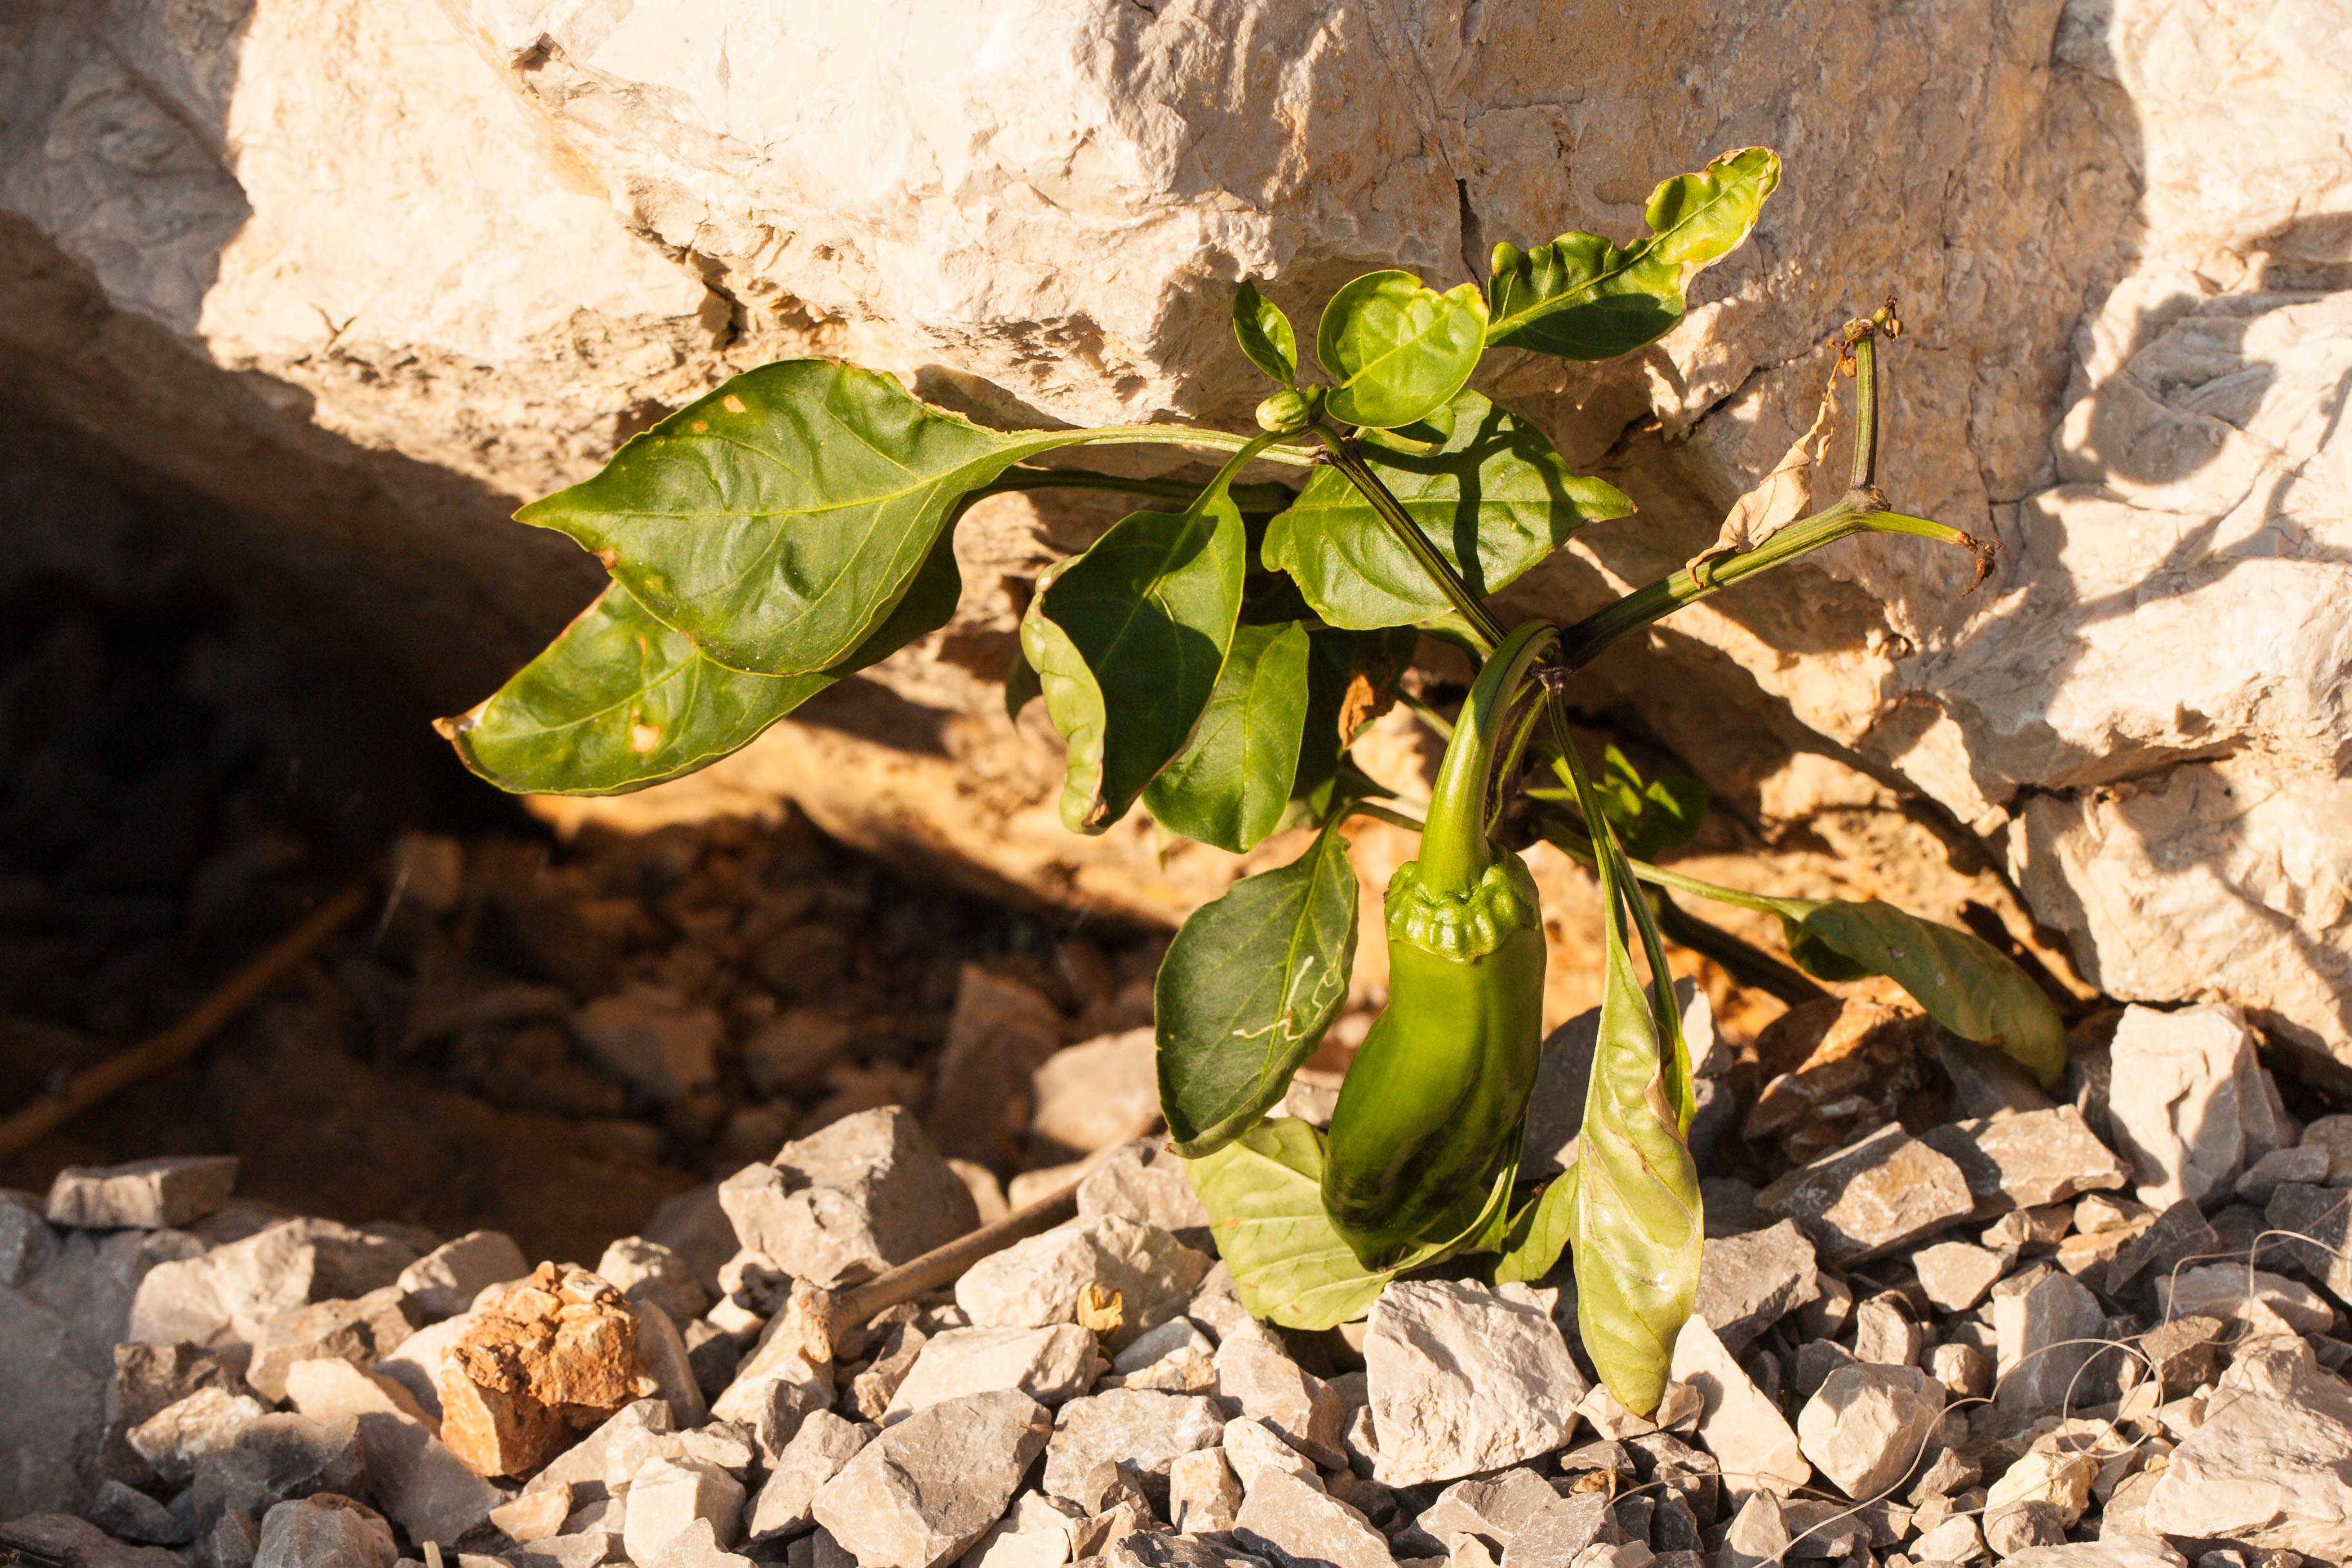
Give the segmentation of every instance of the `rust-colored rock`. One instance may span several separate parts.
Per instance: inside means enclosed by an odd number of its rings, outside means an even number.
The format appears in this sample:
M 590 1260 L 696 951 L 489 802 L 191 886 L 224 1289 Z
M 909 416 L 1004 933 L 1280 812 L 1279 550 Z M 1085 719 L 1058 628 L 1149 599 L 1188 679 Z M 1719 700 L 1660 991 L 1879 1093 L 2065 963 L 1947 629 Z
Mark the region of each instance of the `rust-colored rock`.
M 480 1314 L 446 1353 L 440 1382 L 444 1442 L 469 1469 L 483 1477 L 513 1476 L 535 1470 L 621 1407 L 655 1391 L 639 1361 L 635 1318 L 624 1296 L 600 1277 L 567 1265 L 542 1262 L 530 1279 L 515 1286 Z

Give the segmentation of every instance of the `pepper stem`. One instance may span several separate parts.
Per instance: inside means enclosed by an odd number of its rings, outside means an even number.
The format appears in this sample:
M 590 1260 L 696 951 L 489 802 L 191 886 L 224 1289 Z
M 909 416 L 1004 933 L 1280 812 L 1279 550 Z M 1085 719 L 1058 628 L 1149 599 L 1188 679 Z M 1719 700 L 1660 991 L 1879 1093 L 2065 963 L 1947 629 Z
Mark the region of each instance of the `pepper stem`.
M 1457 720 L 1436 780 L 1425 821 L 1420 858 L 1421 875 L 1426 885 L 1444 888 L 1473 886 L 1493 860 L 1486 827 L 1490 776 L 1507 735 L 1507 718 L 1515 694 L 1559 638 L 1558 628 L 1543 622 L 1529 622 L 1506 636 L 1477 678 Z

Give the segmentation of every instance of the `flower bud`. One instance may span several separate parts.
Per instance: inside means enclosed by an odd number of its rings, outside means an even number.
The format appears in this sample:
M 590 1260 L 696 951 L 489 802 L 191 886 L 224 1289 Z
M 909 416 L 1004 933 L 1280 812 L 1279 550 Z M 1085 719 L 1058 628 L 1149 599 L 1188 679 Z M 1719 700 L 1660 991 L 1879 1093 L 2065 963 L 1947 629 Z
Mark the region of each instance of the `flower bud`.
M 1265 399 L 1255 409 L 1255 420 L 1262 429 L 1274 434 L 1286 435 L 1303 429 L 1313 418 L 1320 397 L 1296 390 L 1286 389 Z

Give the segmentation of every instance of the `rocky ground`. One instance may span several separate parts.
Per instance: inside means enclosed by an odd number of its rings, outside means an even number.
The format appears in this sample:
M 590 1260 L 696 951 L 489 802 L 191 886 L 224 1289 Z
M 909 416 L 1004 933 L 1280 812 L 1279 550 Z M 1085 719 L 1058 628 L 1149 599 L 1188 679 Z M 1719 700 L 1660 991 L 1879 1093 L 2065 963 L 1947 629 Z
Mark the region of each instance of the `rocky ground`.
M 584 1268 L 483 1229 L 446 1240 L 417 1225 L 298 1218 L 236 1194 L 234 1159 L 194 1156 L 60 1172 L 48 1190 L 0 1203 L 0 1434 L 7 1540 L 76 1564 L 278 1568 L 404 1560 L 541 1565 L 1046 1568 L 1104 1558 L 1124 1568 L 1371 1568 L 1443 1559 L 1459 1568 L 1727 1568 L 1793 1560 L 2249 1568 L 2352 1556 L 2352 1343 L 2336 1336 L 2351 1290 L 2352 1117 L 2296 1121 L 2228 1011 L 2124 1011 L 2079 1045 L 2067 1100 L 2053 1100 L 1998 1058 L 1927 1037 L 1916 1020 L 1866 999 L 1802 1008 L 1741 1049 L 1713 1037 L 1706 1001 L 1685 988 L 1701 1066 L 1722 1105 L 1711 1169 L 1781 1170 L 1770 1182 L 1707 1177 L 1708 1248 L 1698 1303 L 1655 1420 L 1633 1417 L 1591 1382 L 1567 1279 L 1491 1289 L 1466 1277 L 1392 1284 L 1364 1324 L 1308 1335 L 1255 1324 L 1242 1310 L 1179 1163 L 1130 1131 L 1149 1112 L 1148 1037 L 1129 1031 L 1050 1050 L 1030 1078 L 1029 1136 L 1092 1163 L 1018 1175 L 1015 1200 L 1083 1178 L 1073 1219 L 978 1259 L 947 1288 L 893 1303 L 818 1354 L 786 1305 L 794 1283 L 845 1288 L 1002 1217 L 1007 1197 L 989 1163 L 940 1149 L 1003 1150 L 1003 1118 L 911 1110 L 845 1080 L 804 1113 L 806 1134 L 666 1204 Z M 605 1058 L 691 1078 L 704 1053 L 618 1009 Z M 1582 1017 L 1554 1034 L 1535 1125 L 1572 1139 Z M 1948 1115 L 1913 1131 L 1887 1100 L 1934 1096 Z M 1803 1057 L 1751 1096 L 1734 1087 L 1790 1051 Z M 1310 1081 L 1287 1108 L 1312 1118 L 1323 1101 Z

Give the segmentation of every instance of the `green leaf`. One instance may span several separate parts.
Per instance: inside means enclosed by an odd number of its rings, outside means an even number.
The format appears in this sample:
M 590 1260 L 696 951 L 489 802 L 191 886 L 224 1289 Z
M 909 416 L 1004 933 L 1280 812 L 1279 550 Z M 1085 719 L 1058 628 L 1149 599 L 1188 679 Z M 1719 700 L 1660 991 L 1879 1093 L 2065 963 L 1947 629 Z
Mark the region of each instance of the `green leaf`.
M 1362 454 L 1437 549 L 1462 574 L 1474 593 L 1488 595 L 1517 579 L 1587 522 L 1629 515 L 1633 503 L 1605 481 L 1574 476 L 1540 429 L 1475 392 L 1464 390 L 1451 402 L 1452 433 L 1442 450 L 1418 457 L 1368 444 Z M 1334 626 L 1371 629 L 1441 620 L 1452 608 L 1444 595 L 1384 526 L 1372 508 L 1336 468 L 1318 467 L 1293 506 L 1269 522 L 1261 552 L 1267 567 L 1289 572 L 1316 612 Z
M 1297 1067 L 1311 1056 L 1346 1001 L 1357 939 L 1359 890 L 1342 836 L 1329 825 L 1303 857 L 1288 866 L 1242 879 L 1188 918 L 1164 957 L 1155 985 L 1157 1068 L 1163 1114 L 1176 1152 L 1192 1159 L 1211 1154 L 1254 1124 L 1283 1098 Z
M 1664 1392 L 1674 1343 L 1695 1300 L 1704 1237 L 1697 1178 L 1663 1072 L 1661 1041 L 1649 1003 L 1635 977 L 1624 934 L 1615 878 L 1604 878 L 1604 992 L 1580 1139 L 1576 1191 L 1570 1195 L 1580 1331 L 1585 1350 L 1613 1394 L 1637 1415 L 1654 1410 Z
M 1306 626 L 1295 621 L 1280 626 L 1238 625 L 1222 669 L 1188 745 L 1144 788 L 1144 802 L 1157 822 L 1189 837 L 1236 853 L 1245 852 L 1273 832 L 1282 820 L 1293 792 L 1308 700 L 1309 637 Z
M 964 495 L 1024 458 L 1088 438 L 1087 431 L 992 432 L 918 402 L 887 376 L 830 361 L 784 361 L 741 374 L 626 443 L 599 475 L 522 508 L 519 521 L 563 531 L 604 560 L 614 575 L 655 618 L 686 635 L 709 659 L 734 669 L 772 675 L 814 674 L 841 665 L 897 607 Z
M 1210 1153 L 1188 1163 L 1188 1174 L 1211 1217 L 1212 1235 L 1233 1275 L 1240 1299 L 1252 1316 L 1286 1327 L 1318 1331 L 1362 1317 L 1397 1270 L 1368 1271 L 1332 1227 L 1322 1205 L 1319 1187 L 1323 1158 L 1321 1134 L 1307 1122 L 1288 1118 L 1257 1124 Z
M 598 795 L 628 793 L 689 773 L 740 748 L 810 697 L 948 622 L 961 594 L 961 575 L 944 533 L 898 609 L 851 657 L 832 671 L 808 676 L 772 677 L 745 674 L 715 663 L 647 612 L 616 582 L 545 649 L 483 703 L 438 725 L 468 769 L 504 790 L 518 793 Z
M 1580 360 L 1611 359 L 1657 339 L 1680 321 L 1690 278 L 1744 242 L 1780 175 L 1780 159 L 1767 148 L 1748 148 L 1722 155 L 1697 173 L 1669 178 L 1653 192 L 1645 214 L 1651 233 L 1622 247 L 1593 235 L 1574 231 L 1524 253 L 1507 243 L 1495 247 L 1489 291 L 1488 342 Z
M 1325 405 L 1331 417 L 1351 425 L 1384 429 L 1410 425 L 1444 407 L 1465 384 L 1485 348 L 1487 308 L 1486 299 L 1473 283 L 1440 294 L 1409 271 L 1387 270 L 1364 275 L 1345 285 L 1327 305 L 1318 329 L 1317 354 L 1324 368 L 1339 383 Z
M 1184 512 L 1141 511 L 1123 519 L 1036 592 L 1021 626 L 1024 652 L 1037 673 L 1049 714 L 1067 744 L 1061 817 L 1072 831 L 1099 833 L 1121 817 L 1160 769 L 1183 750 L 1213 690 L 1234 636 L 1247 556 L 1244 527 L 1221 478 Z
M 1262 296 L 1254 280 L 1244 279 L 1236 293 L 1233 309 L 1234 330 L 1242 351 L 1255 366 L 1286 386 L 1295 386 L 1297 364 L 1297 342 L 1292 325 L 1284 311 Z
M 2054 1005 L 2023 970 L 1974 934 L 1916 917 L 1881 900 L 1775 900 L 1792 960 L 1814 977 L 1835 982 L 1877 974 L 1895 979 L 1940 1025 L 1958 1036 L 2000 1050 L 2033 1072 L 2045 1087 L 2055 1088 L 2063 1076 L 2067 1054 L 2063 1023 Z
M 1563 1174 L 1550 1183 L 1515 1215 L 1502 1242 L 1499 1259 L 1491 1267 L 1489 1279 L 1496 1284 L 1538 1281 L 1552 1271 L 1569 1245 L 1574 1219 L 1577 1169 L 1572 1164 Z

